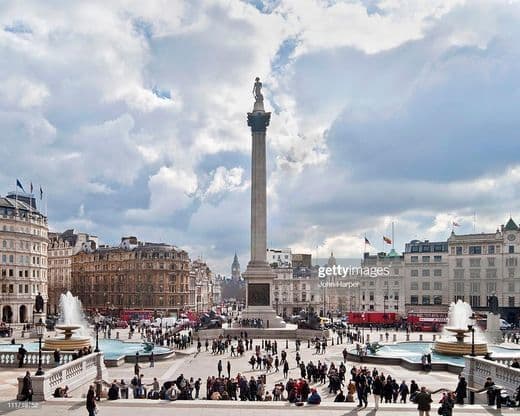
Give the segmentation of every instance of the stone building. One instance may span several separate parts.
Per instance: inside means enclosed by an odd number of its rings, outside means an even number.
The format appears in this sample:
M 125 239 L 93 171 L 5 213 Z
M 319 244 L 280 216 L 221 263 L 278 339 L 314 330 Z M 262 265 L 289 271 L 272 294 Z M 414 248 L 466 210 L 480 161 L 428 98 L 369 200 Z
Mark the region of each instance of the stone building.
M 153 310 L 165 316 L 183 311 L 194 310 L 195 304 L 190 302 L 194 297 L 190 295 L 190 261 L 187 252 L 174 246 L 158 243 L 147 243 L 138 241 L 135 237 L 123 237 L 119 246 L 114 247 L 102 246 L 92 249 L 87 247 L 72 257 L 72 292 L 78 295 L 86 309 L 112 310 L 133 309 Z
M 317 312 L 321 309 L 323 304 L 322 291 L 320 287 L 320 282 L 316 271 L 309 268 L 301 267 L 295 268 L 294 267 L 273 267 L 272 269 L 275 274 L 273 299 L 274 299 L 273 305 L 278 315 L 287 319 L 303 310 L 308 310 L 309 306 L 313 310 Z
M 404 287 L 406 302 L 406 312 L 415 313 L 436 313 L 447 312 L 448 306 L 452 300 L 448 293 L 449 289 L 449 262 L 448 243 L 445 241 L 432 242 L 428 241 L 413 240 L 405 245 L 404 260 L 405 272 L 405 283 Z
M 239 281 L 241 278 L 241 272 L 240 265 L 237 254 L 235 253 L 231 268 L 231 279 L 235 281 Z
M 405 272 L 404 268 L 405 264 L 404 256 L 399 254 L 393 249 L 388 253 L 379 253 L 375 255 L 371 255 L 365 253 L 361 266 L 363 275 L 360 279 L 359 291 L 357 291 L 359 298 L 354 300 L 359 306 L 358 310 L 363 311 L 378 311 L 386 313 L 395 312 L 393 313 L 404 314 L 405 310 L 404 288 Z
M 48 293 L 47 314 L 57 314 L 59 310 L 59 303 L 60 295 L 71 289 L 72 256 L 87 248 L 95 249 L 98 244 L 98 238 L 84 233 L 79 233 L 72 229 L 69 229 L 62 233 L 52 232 L 48 233 L 49 242 L 48 251 Z
M 12 323 L 25 323 L 32 322 L 35 299 L 39 292 L 47 302 L 47 264 L 48 228 L 46 216 L 37 209 L 36 201 L 32 194 L 11 192 L 5 197 L 0 197 L 0 251 L 1 283 L 0 302 L 1 318 L 3 322 Z
M 189 303 L 195 305 L 195 312 L 205 312 L 210 310 L 213 305 L 213 292 L 212 288 L 213 282 L 213 275 L 207 264 L 201 260 L 194 260 L 190 266 L 190 281 L 193 281 L 194 285 L 194 292 L 193 290 L 194 299 Z

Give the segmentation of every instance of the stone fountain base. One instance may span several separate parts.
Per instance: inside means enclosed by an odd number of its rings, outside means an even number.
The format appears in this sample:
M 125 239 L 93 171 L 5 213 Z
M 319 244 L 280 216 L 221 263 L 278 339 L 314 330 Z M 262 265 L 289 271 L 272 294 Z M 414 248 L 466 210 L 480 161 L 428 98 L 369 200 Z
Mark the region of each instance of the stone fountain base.
M 436 341 L 434 345 L 434 351 L 445 355 L 455 356 L 459 356 L 470 355 L 472 351 L 472 347 L 471 343 L 446 342 L 440 341 Z M 480 344 L 475 343 L 474 347 L 475 355 L 482 356 L 488 353 L 487 344 L 479 343 Z
M 82 336 L 73 333 L 75 331 L 81 328 L 79 325 L 56 325 L 55 328 L 64 332 L 63 333 L 53 338 L 46 338 L 44 341 L 43 350 L 54 350 L 59 349 L 62 351 L 72 351 L 80 349 L 87 348 L 91 345 L 90 341 L 90 337 Z
M 468 329 L 453 328 L 445 327 L 444 329 L 454 334 L 456 341 L 447 341 L 439 340 L 434 343 L 434 351 L 445 355 L 458 356 L 470 355 L 472 352 L 472 346 L 471 342 L 466 342 L 465 338 L 469 335 L 470 330 Z M 475 355 L 485 355 L 488 351 L 486 343 L 478 342 L 474 342 L 474 351 Z

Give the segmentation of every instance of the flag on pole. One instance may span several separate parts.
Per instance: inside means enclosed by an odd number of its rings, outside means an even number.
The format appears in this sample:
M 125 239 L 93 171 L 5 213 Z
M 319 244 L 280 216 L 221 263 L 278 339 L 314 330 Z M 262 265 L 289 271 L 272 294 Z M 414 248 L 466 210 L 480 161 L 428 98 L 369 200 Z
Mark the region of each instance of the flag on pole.
M 32 195 L 33 191 L 33 184 L 31 180 L 30 185 L 30 192 Z
M 386 244 L 392 244 L 392 240 L 389 238 L 385 236 L 383 236 L 383 239 Z
M 457 227 L 461 225 L 460 224 L 454 221 L 452 223 L 453 227 Z
M 22 189 L 23 192 L 25 192 L 25 191 L 19 179 L 16 179 L 16 186 L 21 189 Z
M 40 187 L 40 200 L 44 199 L 43 198 L 43 190 L 41 186 Z
M 368 239 L 365 237 L 365 244 L 371 245 Z

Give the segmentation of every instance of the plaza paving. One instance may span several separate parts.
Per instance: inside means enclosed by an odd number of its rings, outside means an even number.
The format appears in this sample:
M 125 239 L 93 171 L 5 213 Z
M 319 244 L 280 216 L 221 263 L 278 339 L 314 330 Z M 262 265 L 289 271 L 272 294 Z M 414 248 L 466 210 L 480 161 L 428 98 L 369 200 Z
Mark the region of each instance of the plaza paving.
M 319 407 L 299 408 L 290 405 L 286 402 L 276 403 L 241 402 L 235 403 L 198 400 L 187 402 L 164 402 L 132 399 L 101 403 L 102 414 L 118 415 L 129 414 L 129 410 L 148 406 L 157 415 L 169 413 L 174 409 L 183 409 L 182 413 L 188 415 L 199 415 L 211 405 L 213 415 L 226 414 L 290 414 L 297 412 L 320 414 L 325 412 L 332 415 L 359 414 L 372 414 L 373 402 L 369 396 L 369 407 L 365 410 L 357 411 L 352 403 L 333 404 L 334 395 L 328 393 L 327 384 L 317 384 L 310 385 L 319 389 L 323 402 Z M 141 364 L 146 383 L 152 383 L 154 376 L 161 382 L 176 379 L 181 373 L 187 378 L 202 378 L 201 397 L 205 396 L 206 377 L 217 375 L 217 361 L 222 360 L 225 375 L 228 360 L 231 364 L 231 375 L 236 376 L 239 372 L 248 378 L 266 373 L 259 370 L 252 371 L 248 361 L 252 354 L 251 350 L 246 352 L 242 357 L 230 357 L 230 353 L 215 355 L 205 351 L 203 339 L 202 352 L 197 353 L 195 346 L 177 352 L 175 358 L 156 362 L 152 369 L 146 361 Z M 409 384 L 411 379 L 433 391 L 442 388 L 455 389 L 457 382 L 457 375 L 446 372 L 417 372 L 408 370 L 398 366 L 378 365 L 378 369 L 397 378 L 398 382 L 405 380 Z M 18 415 L 31 414 L 36 409 L 28 408 L 17 409 L 11 400 L 16 396 L 16 377 L 23 373 L 17 369 L 9 369 L 0 371 L 0 399 L 3 403 L 0 407 L 0 413 L 14 412 Z M 73 399 L 42 404 L 38 404 L 38 408 L 49 414 L 85 414 L 83 396 L 87 388 L 72 392 Z M 300 353 L 305 364 L 311 359 L 315 364 L 319 361 L 338 364 L 342 361 L 342 350 L 349 344 L 330 345 L 330 339 L 326 354 L 316 354 L 313 348 L 308 349 L 306 340 L 302 342 Z M 134 365 L 129 363 L 118 367 L 108 368 L 108 381 L 124 379 L 128 384 L 133 375 Z M 392 415 L 416 414 L 415 405 L 393 405 L 382 405 L 378 413 Z M 289 340 L 288 359 L 290 366 L 289 377 L 300 378 L 300 372 L 296 365 L 295 356 L 296 352 L 294 340 Z M 267 387 L 270 392 L 276 382 L 285 382 L 281 369 L 278 373 L 272 372 L 267 375 Z M 481 414 L 493 413 L 492 409 L 466 406 L 454 412 Z M 285 340 L 278 340 L 278 354 L 285 349 L 286 344 Z M 434 407 L 432 413 L 437 413 L 435 403 L 439 400 L 441 392 L 434 396 Z M 415 341 L 419 340 L 419 333 L 413 333 L 409 340 Z M 405 340 L 405 333 L 397 332 L 397 340 Z M 432 341 L 432 334 L 423 334 L 423 340 Z M 371 336 L 371 340 L 379 340 L 378 332 L 374 331 Z M 346 362 L 347 372 L 354 365 L 359 363 Z M 121 331 L 121 339 L 127 339 L 125 331 Z M 253 345 L 261 345 L 261 340 L 254 340 Z M 390 332 L 391 340 L 394 332 Z

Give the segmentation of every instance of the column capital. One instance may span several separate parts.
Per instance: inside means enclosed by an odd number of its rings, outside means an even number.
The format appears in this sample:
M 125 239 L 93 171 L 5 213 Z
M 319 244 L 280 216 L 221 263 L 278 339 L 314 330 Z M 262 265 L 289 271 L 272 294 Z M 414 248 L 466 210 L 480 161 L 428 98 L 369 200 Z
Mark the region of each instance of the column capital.
M 269 125 L 271 112 L 256 111 L 251 113 L 247 113 L 247 121 L 248 125 L 251 129 L 252 132 L 266 132 L 267 126 Z

